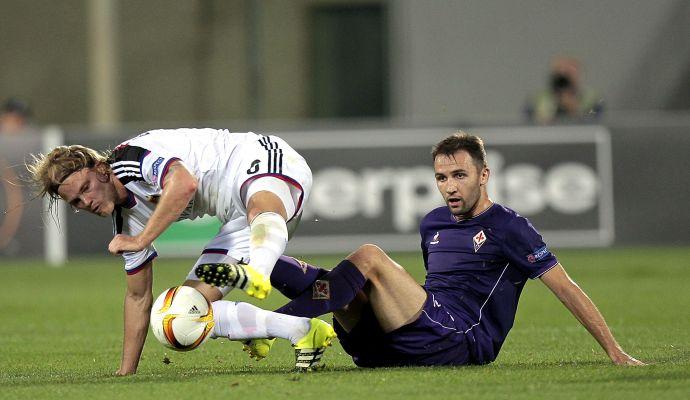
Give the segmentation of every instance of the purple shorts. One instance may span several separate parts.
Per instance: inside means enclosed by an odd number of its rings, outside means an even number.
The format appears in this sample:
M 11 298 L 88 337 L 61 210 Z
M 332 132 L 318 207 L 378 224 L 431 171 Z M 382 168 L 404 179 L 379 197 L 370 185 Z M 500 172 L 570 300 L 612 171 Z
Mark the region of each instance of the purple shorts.
M 363 307 L 360 320 L 349 333 L 334 319 L 334 326 L 341 344 L 345 351 L 352 357 L 355 364 L 360 367 L 419 366 L 442 365 L 465 365 L 471 363 L 466 335 L 462 331 L 456 328 L 453 319 L 441 303 L 435 300 L 434 295 L 427 291 L 427 298 L 418 319 L 389 333 L 383 332 L 370 306 Z

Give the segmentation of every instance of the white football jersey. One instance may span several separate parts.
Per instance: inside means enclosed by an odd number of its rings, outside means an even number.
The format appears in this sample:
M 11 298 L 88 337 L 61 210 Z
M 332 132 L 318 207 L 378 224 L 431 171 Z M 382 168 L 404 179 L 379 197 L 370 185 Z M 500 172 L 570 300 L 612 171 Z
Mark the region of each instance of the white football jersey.
M 293 191 L 296 208 L 294 216 L 300 213 L 311 186 L 311 172 L 303 158 L 292 149 L 280 138 L 252 133 L 232 133 L 227 130 L 207 129 L 165 129 L 149 131 L 122 143 L 113 150 L 108 160 L 114 174 L 128 191 L 129 198 L 126 204 L 117 207 L 113 213 L 114 234 L 121 233 L 132 236 L 140 234 L 153 213 L 163 189 L 165 177 L 171 164 L 175 161 L 181 162 L 196 178 L 198 183 L 196 193 L 179 219 L 193 219 L 208 215 L 215 216 L 224 224 L 217 236 L 211 240 L 215 252 L 221 250 L 238 260 L 247 259 L 249 248 L 249 228 L 246 218 L 246 209 L 243 196 L 249 183 L 258 178 L 267 176 L 276 177 L 288 183 Z M 124 253 L 126 271 L 131 275 L 157 256 L 154 246 L 141 251 Z

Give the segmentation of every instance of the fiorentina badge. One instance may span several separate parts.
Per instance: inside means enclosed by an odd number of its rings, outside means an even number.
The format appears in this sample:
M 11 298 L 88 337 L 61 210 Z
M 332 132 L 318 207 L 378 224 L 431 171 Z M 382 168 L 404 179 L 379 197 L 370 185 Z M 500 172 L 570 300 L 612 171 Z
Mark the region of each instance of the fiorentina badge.
M 476 253 L 486 240 L 486 237 L 483 231 L 484 230 L 482 230 L 473 237 L 474 250 L 475 252 Z
M 313 285 L 313 300 L 326 300 L 330 299 L 330 292 L 329 281 L 325 280 L 316 280 Z

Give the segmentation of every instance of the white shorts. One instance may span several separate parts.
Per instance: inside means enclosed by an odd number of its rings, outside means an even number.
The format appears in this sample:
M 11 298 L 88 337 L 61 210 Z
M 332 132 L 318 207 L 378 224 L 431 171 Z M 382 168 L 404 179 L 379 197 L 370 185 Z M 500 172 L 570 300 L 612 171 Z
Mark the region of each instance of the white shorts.
M 304 158 L 293 149 L 283 140 L 274 136 L 263 136 L 258 140 L 239 145 L 237 149 L 243 156 L 232 166 L 236 172 L 232 190 L 232 202 L 234 206 L 227 216 L 227 221 L 221 227 L 217 235 L 207 244 L 186 279 L 197 280 L 194 270 L 199 264 L 212 263 L 235 263 L 239 261 L 249 262 L 250 230 L 246 215 L 245 198 L 251 183 L 265 177 L 279 179 L 288 185 L 294 205 L 285 209 L 294 209 L 293 215 L 288 215 L 288 231 L 293 232 L 297 225 L 311 190 L 312 182 L 312 173 Z M 227 294 L 232 288 L 220 288 L 223 295 Z M 262 189 L 269 188 L 275 183 L 261 185 Z M 279 196 L 285 201 L 285 196 Z

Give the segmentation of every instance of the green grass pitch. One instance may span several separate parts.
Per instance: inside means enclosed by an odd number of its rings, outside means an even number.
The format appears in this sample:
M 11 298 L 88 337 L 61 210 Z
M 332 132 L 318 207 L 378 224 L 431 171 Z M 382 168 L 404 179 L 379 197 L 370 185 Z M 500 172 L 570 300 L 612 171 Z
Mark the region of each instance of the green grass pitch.
M 383 369 L 377 370 L 357 369 L 337 343 L 325 353 L 326 370 L 308 374 L 292 373 L 293 351 L 285 342 L 276 345 L 269 358 L 257 363 L 244 355 L 240 344 L 223 340 L 211 341 L 193 352 L 178 353 L 165 349 L 149 334 L 137 376 L 121 378 L 112 375 L 118 366 L 121 347 L 124 276 L 118 257 L 72 261 L 66 268 L 53 269 L 36 262 L 2 260 L 0 344 L 0 399 L 62 398 L 67 399 L 155 398 L 292 399 L 412 398 L 416 399 L 551 398 L 621 398 L 690 398 L 690 248 L 627 248 L 623 249 L 556 251 L 563 265 L 598 305 L 622 346 L 634 356 L 653 365 L 641 368 L 613 367 L 593 339 L 539 281 L 529 282 L 521 298 L 516 322 L 497 361 L 487 366 Z M 181 282 L 189 269 L 190 261 L 161 259 L 155 265 L 154 295 Z M 395 254 L 395 258 L 419 280 L 424 276 L 418 254 Z M 304 257 L 315 264 L 333 266 L 342 255 L 327 257 Z M 285 299 L 276 293 L 260 304 L 266 308 L 278 307 Z M 230 298 L 246 301 L 248 297 L 238 294 Z

